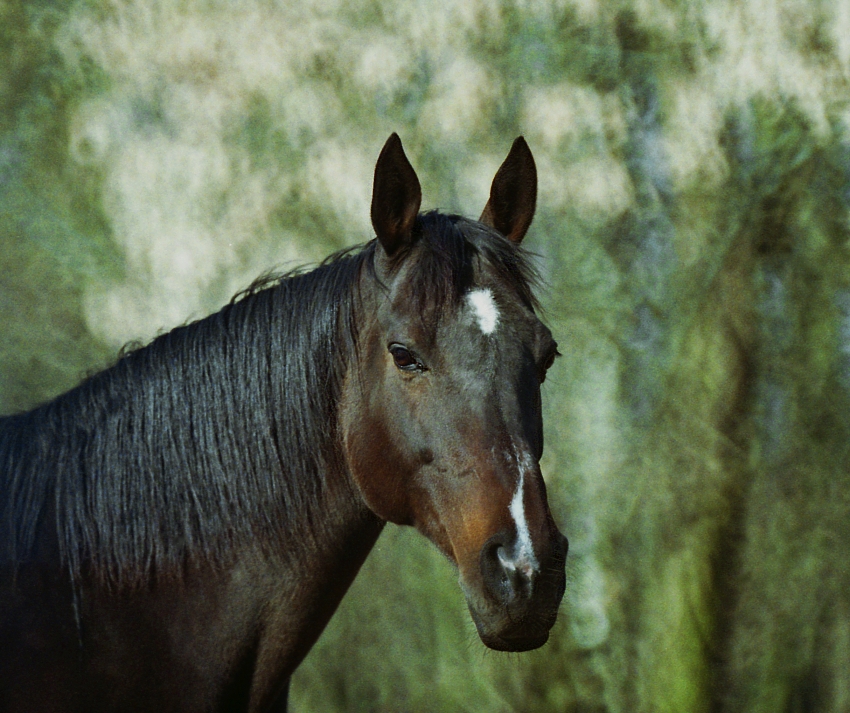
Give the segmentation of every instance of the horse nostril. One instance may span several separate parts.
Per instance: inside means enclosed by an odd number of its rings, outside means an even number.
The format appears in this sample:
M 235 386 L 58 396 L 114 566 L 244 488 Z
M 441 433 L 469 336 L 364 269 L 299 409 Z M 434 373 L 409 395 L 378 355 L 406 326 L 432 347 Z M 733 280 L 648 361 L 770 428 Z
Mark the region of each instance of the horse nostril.
M 496 550 L 497 555 L 499 562 L 504 570 L 508 571 L 514 569 L 515 569 L 515 565 L 509 558 L 506 550 L 504 546 L 499 545 Z
M 515 599 L 529 596 L 531 592 L 533 569 L 529 563 L 525 562 L 518 562 L 510 557 L 507 551 L 504 547 L 500 547 L 497 552 L 499 560 L 507 586 L 506 588 L 507 600 L 511 601 Z
M 535 573 L 532 564 L 523 557 L 517 558 L 512 552 L 510 547 L 505 545 L 500 539 L 493 540 L 483 549 L 481 565 L 485 587 L 494 598 L 503 604 L 508 604 L 519 599 L 528 599 L 531 595 Z

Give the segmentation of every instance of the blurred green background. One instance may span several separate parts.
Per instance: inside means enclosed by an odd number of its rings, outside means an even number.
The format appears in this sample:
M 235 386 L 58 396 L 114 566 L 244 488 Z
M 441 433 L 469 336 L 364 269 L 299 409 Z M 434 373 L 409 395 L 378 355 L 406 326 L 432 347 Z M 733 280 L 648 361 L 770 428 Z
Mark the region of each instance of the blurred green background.
M 362 0 L 0 0 L 0 414 L 24 409 L 61 392 L 110 361 L 120 347 L 213 311 L 264 270 L 316 261 L 333 250 L 370 239 L 369 206 L 373 163 L 388 134 L 398 131 L 423 184 L 424 206 L 478 216 L 491 179 L 515 135 L 525 134 L 538 162 L 540 207 L 526 245 L 540 256 L 545 314 L 564 352 L 545 385 L 547 449 L 543 463 L 556 518 L 571 541 L 567 595 L 552 640 L 540 652 L 498 655 L 479 644 L 451 568 L 420 536 L 394 527 L 387 529 L 327 631 L 293 679 L 293 711 L 809 712 L 850 710 L 850 496 L 847 467 L 850 429 L 850 2 L 846 0 Z

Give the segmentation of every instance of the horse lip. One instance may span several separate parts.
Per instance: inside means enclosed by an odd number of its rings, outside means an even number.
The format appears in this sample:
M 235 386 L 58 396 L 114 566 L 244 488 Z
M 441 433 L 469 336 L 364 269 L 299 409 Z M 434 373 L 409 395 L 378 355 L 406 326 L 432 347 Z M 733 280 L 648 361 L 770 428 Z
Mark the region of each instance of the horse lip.
M 547 642 L 552 628 L 555 624 L 566 587 L 566 578 L 564 570 L 565 552 L 555 556 L 555 567 L 547 567 L 547 573 L 538 583 L 536 596 L 518 606 L 499 606 L 482 592 L 461 579 L 460 583 L 466 599 L 469 611 L 482 643 L 490 649 L 508 652 L 523 652 L 539 648 Z
M 499 651 L 518 653 L 529 651 L 542 647 L 549 639 L 549 631 L 537 636 L 509 637 L 502 637 L 494 635 L 483 635 L 479 630 L 479 635 L 482 641 L 488 648 Z
M 539 628 L 532 634 L 521 633 L 517 634 L 504 633 L 498 634 L 488 630 L 481 616 L 472 605 L 468 606 L 470 613 L 482 643 L 490 649 L 507 652 L 523 652 L 533 650 L 541 647 L 548 641 L 551 627 L 554 623 L 554 616 L 550 625 L 541 632 Z

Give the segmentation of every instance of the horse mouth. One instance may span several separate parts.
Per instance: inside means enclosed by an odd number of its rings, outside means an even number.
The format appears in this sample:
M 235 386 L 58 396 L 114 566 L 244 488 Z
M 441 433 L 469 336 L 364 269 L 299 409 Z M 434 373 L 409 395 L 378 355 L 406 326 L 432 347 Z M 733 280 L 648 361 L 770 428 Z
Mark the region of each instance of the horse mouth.
M 486 568 L 482 566 L 482 579 L 468 583 L 461 577 L 461 585 L 465 594 L 469 611 L 482 643 L 490 649 L 509 652 L 526 652 L 542 647 L 549 639 L 550 631 L 556 623 L 558 613 L 566 588 L 566 578 L 564 568 L 567 544 L 562 536 L 563 544 L 558 544 L 545 564 L 544 574 L 538 578 L 522 582 L 514 587 L 503 589 L 487 584 L 497 578 L 492 577 L 488 580 Z
M 509 638 L 505 638 L 494 635 L 484 635 L 479 630 L 479 635 L 483 643 L 489 648 L 496 651 L 520 653 L 537 649 L 543 646 L 549 640 L 549 633 L 548 631 L 541 635 L 531 637 Z
M 470 613 L 482 643 L 490 649 L 507 652 L 521 652 L 530 651 L 541 647 L 548 641 L 551 627 L 554 625 L 555 615 L 546 616 L 542 622 L 539 619 L 535 626 L 523 621 L 502 623 L 495 625 L 488 623 L 484 617 L 476 611 L 474 607 L 469 605 Z

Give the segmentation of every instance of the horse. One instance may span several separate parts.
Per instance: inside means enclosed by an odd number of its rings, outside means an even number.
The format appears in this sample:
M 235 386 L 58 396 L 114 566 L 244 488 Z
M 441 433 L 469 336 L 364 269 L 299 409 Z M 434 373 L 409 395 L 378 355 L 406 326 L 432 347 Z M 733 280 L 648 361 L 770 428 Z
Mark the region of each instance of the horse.
M 435 211 L 420 213 L 421 186 L 396 133 L 385 144 L 375 165 L 371 217 L 376 237 L 364 245 L 335 254 L 315 268 L 261 279 L 215 314 L 159 336 L 47 404 L 0 420 L 0 711 L 106 711 L 285 711 L 289 678 L 325 627 L 386 523 L 413 526 L 455 564 L 471 617 L 483 643 L 494 650 L 522 652 L 546 643 L 565 590 L 566 539 L 553 521 L 539 464 L 543 448 L 540 386 L 558 351 L 551 332 L 538 317 L 533 264 L 520 244 L 534 217 L 538 174 L 525 139 L 517 138 L 495 178 L 479 222 Z

